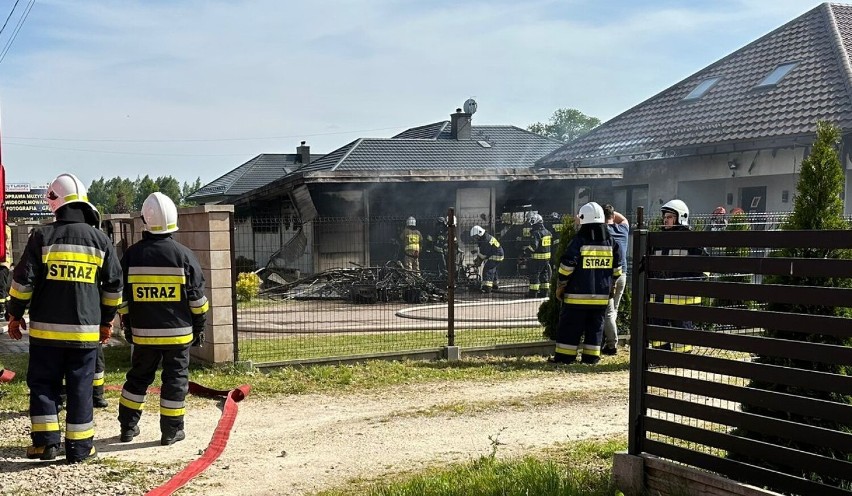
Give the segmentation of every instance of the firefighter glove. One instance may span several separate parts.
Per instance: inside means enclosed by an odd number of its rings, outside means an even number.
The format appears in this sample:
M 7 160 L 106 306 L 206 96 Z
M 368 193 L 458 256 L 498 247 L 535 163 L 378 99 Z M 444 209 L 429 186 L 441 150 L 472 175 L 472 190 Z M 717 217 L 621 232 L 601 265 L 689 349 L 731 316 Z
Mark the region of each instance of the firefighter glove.
M 202 331 L 198 332 L 194 332 L 194 339 L 191 345 L 191 346 L 196 347 L 201 347 L 203 346 L 204 338 L 204 333 L 205 332 Z
M 101 324 L 99 328 L 100 336 L 100 342 L 103 344 L 107 343 L 110 339 L 112 334 L 112 326 L 111 322 L 106 324 Z
M 558 286 L 555 293 L 557 301 L 558 300 L 562 300 L 565 290 L 565 286 Z
M 22 318 L 18 318 L 12 317 L 8 325 L 8 333 L 11 338 L 19 341 L 22 337 L 22 330 L 26 330 L 27 326 L 26 321 Z

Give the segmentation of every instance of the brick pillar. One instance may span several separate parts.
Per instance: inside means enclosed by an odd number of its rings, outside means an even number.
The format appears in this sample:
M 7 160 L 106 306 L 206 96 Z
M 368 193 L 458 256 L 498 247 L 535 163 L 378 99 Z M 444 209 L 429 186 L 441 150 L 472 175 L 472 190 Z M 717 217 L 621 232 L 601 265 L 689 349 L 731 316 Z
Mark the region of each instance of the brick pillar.
M 193 251 L 202 267 L 206 285 L 206 295 L 209 301 L 210 309 L 207 316 L 204 345 L 200 348 L 191 348 L 191 355 L 196 359 L 215 364 L 230 363 L 234 361 L 234 323 L 233 316 L 234 292 L 231 262 L 231 218 L 233 214 L 233 205 L 204 205 L 193 207 L 179 208 L 178 231 L 173 234 L 176 240 Z M 133 242 L 140 240 L 143 227 L 141 216 L 137 213 L 134 217 Z

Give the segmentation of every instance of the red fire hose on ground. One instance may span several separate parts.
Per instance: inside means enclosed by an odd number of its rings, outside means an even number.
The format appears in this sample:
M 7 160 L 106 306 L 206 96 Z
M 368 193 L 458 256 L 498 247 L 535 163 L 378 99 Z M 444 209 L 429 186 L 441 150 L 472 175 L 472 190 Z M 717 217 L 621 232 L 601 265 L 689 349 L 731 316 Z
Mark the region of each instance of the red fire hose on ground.
M 192 462 L 166 482 L 146 493 L 146 496 L 166 496 L 172 494 L 210 466 L 222 453 L 226 446 L 238 412 L 238 403 L 247 397 L 251 389 L 250 384 L 242 385 L 229 391 L 211 389 L 193 382 L 189 382 L 189 394 L 211 397 L 226 397 L 221 417 L 210 441 L 202 456 Z M 109 390 L 121 389 L 121 386 L 107 386 Z M 150 388 L 150 392 L 157 392 L 159 388 Z
M 0 369 L 0 383 L 11 382 L 13 378 L 14 378 L 16 374 L 12 371 L 7 369 Z

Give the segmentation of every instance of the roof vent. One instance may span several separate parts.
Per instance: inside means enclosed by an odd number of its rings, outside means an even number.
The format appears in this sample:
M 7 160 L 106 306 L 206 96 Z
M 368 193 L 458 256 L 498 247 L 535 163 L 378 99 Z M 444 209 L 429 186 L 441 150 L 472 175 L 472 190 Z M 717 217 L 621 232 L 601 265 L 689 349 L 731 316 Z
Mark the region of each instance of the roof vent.
M 482 140 L 479 140 L 477 141 L 480 146 L 484 148 L 490 148 L 492 147 L 491 144 L 486 141 Z

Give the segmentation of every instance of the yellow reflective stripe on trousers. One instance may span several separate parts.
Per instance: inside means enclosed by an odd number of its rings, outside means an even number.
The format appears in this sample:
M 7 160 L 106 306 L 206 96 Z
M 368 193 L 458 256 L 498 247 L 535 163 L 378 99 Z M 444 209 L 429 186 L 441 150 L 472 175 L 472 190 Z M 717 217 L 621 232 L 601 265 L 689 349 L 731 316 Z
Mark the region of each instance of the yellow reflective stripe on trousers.
M 94 374 L 93 381 L 93 386 L 100 386 L 104 385 L 105 381 L 105 373 L 103 372 L 97 372 Z
M 567 355 L 572 356 L 576 356 L 578 347 L 574 345 L 570 345 L 556 342 L 555 353 Z
M 65 436 L 67 440 L 83 440 L 94 437 L 94 426 L 93 422 L 87 422 L 89 423 L 79 424 L 66 423 L 66 429 Z
M 549 260 L 551 254 L 547 253 L 533 253 L 532 256 L 533 259 L 542 260 Z
M 160 414 L 163 416 L 167 416 L 176 417 L 185 415 L 185 403 L 182 401 L 175 401 L 163 399 L 161 397 L 160 404 Z
M 121 395 L 119 403 L 124 406 L 131 409 L 136 410 L 143 410 L 145 401 L 145 395 L 137 395 L 129 392 L 123 389 Z
M 60 431 L 59 426 L 58 415 L 34 415 L 30 417 L 31 423 L 31 432 L 47 432 Z
M 584 344 L 582 348 L 583 355 L 600 356 L 601 352 L 601 348 L 600 346 L 596 346 Z
M 62 341 L 91 342 L 96 342 L 100 341 L 99 325 L 67 324 L 45 323 L 43 322 L 31 321 L 29 333 L 31 338 Z

